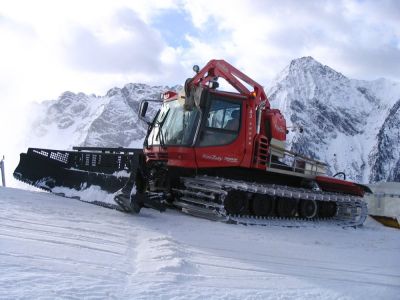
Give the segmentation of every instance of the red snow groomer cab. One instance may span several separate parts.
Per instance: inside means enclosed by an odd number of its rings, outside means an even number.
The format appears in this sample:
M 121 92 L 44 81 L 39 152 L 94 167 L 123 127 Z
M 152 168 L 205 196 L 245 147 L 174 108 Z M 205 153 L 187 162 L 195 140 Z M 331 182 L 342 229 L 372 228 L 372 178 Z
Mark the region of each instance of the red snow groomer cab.
M 173 207 L 192 215 L 234 223 L 295 226 L 318 222 L 334 223 L 343 226 L 357 226 L 363 223 L 367 215 L 366 203 L 361 199 L 368 187 L 325 175 L 327 164 L 286 150 L 285 145 L 287 130 L 285 118 L 278 109 L 272 109 L 262 86 L 223 60 L 212 60 L 203 68 L 194 67 L 195 76 L 186 80 L 183 90 L 178 93 L 170 91 L 163 94 L 161 108 L 152 120 L 147 119 L 146 114 L 150 101 L 142 101 L 138 115 L 149 125 L 142 149 L 77 147 L 75 151 L 63 151 L 40 149 L 29 149 L 27 154 L 21 154 L 21 161 L 13 175 L 19 179 L 53 192 L 61 186 L 80 191 L 94 185 L 110 193 L 115 193 L 115 200 L 125 212 L 139 212 L 142 207 L 150 207 L 162 210 L 166 207 Z M 222 91 L 218 88 L 220 77 L 237 92 Z M 47 165 L 43 171 L 31 172 L 27 167 Z M 122 179 L 114 175 L 120 171 L 126 171 L 130 176 Z M 65 158 L 64 165 L 54 159 L 61 156 Z
M 272 109 L 262 86 L 223 60 L 211 60 L 201 71 L 195 66 L 196 75 L 185 82 L 184 90 L 180 93 L 168 92 L 164 94 L 162 107 L 155 119 L 149 125 L 149 129 L 144 146 L 147 168 L 152 170 L 152 187 L 155 191 L 166 190 L 173 204 L 188 213 L 209 218 L 227 220 L 244 223 L 283 223 L 280 218 L 291 224 L 303 220 L 325 220 L 345 224 L 358 224 L 363 222 L 366 216 L 366 207 L 361 198 L 364 193 L 364 187 L 354 183 L 325 176 L 326 164 L 285 150 L 285 143 L 287 130 L 285 118 L 278 109 Z M 219 91 L 218 78 L 224 78 L 237 92 Z M 144 116 L 147 104 L 143 103 L 140 115 Z

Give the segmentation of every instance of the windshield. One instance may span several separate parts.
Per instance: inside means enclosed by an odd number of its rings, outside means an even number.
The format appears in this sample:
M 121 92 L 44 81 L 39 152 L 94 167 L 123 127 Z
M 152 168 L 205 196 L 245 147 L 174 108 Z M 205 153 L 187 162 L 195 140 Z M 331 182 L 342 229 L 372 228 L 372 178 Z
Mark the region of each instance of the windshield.
M 194 137 L 200 117 L 200 113 L 195 107 L 191 111 L 187 110 L 184 110 L 183 106 L 176 100 L 164 103 L 159 114 L 158 115 L 153 128 L 148 137 L 148 145 L 173 145 L 188 146 L 192 145 Z

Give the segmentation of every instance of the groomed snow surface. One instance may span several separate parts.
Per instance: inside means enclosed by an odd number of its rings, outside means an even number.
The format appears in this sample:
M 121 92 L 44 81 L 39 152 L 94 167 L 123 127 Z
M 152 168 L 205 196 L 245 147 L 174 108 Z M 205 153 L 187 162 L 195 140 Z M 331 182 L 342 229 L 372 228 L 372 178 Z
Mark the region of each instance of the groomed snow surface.
M 369 219 L 363 228 L 320 227 L 290 228 L 232 225 L 195 218 L 172 210 L 162 213 L 151 210 L 142 210 L 141 214 L 136 216 L 49 194 L 0 187 L 0 299 L 229 299 L 400 299 L 400 231 L 384 227 Z

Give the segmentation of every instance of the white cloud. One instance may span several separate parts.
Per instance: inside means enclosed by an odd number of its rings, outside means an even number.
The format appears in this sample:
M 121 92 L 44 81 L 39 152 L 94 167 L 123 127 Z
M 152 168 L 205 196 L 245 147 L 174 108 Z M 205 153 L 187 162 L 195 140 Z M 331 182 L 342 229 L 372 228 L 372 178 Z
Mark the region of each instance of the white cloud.
M 370 79 L 383 76 L 400 79 L 400 69 L 397 64 L 400 60 L 400 52 L 396 49 L 400 36 L 400 11 L 398 1 L 271 1 L 233 1 L 218 1 L 212 5 L 206 2 L 186 1 L 185 7 L 191 14 L 196 26 L 201 29 L 211 29 L 206 25 L 213 22 L 221 32 L 218 36 L 218 43 L 215 48 L 235 58 L 234 63 L 246 68 L 261 81 L 266 80 L 285 66 L 291 59 L 309 54 L 324 63 L 333 67 L 349 76 Z
M 19 148 L 20 137 L 24 135 L 25 122 L 30 116 L 28 102 L 55 99 L 64 91 L 105 94 L 108 89 L 114 86 L 121 86 L 129 82 L 153 82 L 156 77 L 161 83 L 160 76 L 152 76 L 162 73 L 161 63 L 168 63 L 168 57 L 160 60 L 167 46 L 156 30 L 147 25 L 152 18 L 173 4 L 168 1 L 118 1 L 40 1 L 6 1 L 0 0 L 0 36 L 2 40 L 0 51 L 0 155 L 5 154 L 9 168 L 14 168 L 9 164 L 16 162 L 18 152 L 26 150 Z
M 161 53 L 166 46 L 163 41 L 159 33 L 151 28 L 138 18 L 134 11 L 128 9 L 121 9 L 114 16 L 106 31 L 91 32 L 85 28 L 75 28 L 71 30 L 69 38 L 65 45 L 64 52 L 67 58 L 67 61 L 80 70 L 89 70 L 94 72 L 109 73 L 141 72 L 150 73 L 157 71 L 160 64 L 160 57 Z
M 66 89 L 89 92 L 102 93 L 116 83 L 120 85 L 125 84 L 121 80 L 173 84 L 191 74 L 180 74 L 194 63 L 205 64 L 210 58 L 225 58 L 261 82 L 268 80 L 294 58 L 305 55 L 310 55 L 350 76 L 364 78 L 383 77 L 400 78 L 399 70 L 393 60 L 399 58 L 400 27 L 398 18 L 400 14 L 398 1 L 382 1 L 378 4 L 374 1 L 255 1 L 219 0 L 212 4 L 202 1 L 174 0 L 166 1 L 144 0 L 132 2 L 127 0 L 107 1 L 1 1 L 0 32 L 6 41 L 0 50 L 1 80 L 11 87 L 16 85 L 15 81 L 22 78 L 25 85 L 30 85 L 29 90 L 21 99 L 35 99 L 54 98 Z M 170 9 L 184 11 L 199 31 L 181 36 L 187 41 L 187 47 L 174 47 L 169 44 L 168 37 L 162 36 L 151 22 Z M 102 85 L 110 80 L 110 84 Z

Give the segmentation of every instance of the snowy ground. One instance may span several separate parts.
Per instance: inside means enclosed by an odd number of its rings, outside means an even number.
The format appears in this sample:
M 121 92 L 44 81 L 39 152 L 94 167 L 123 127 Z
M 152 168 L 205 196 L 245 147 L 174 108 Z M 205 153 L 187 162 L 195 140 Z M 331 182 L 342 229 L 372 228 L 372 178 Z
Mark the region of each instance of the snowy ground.
M 369 219 L 361 229 L 344 229 L 336 227 L 290 228 L 231 225 L 194 218 L 171 210 L 163 213 L 145 209 L 142 214 L 135 216 L 48 194 L 5 188 L 0 188 L 0 299 L 53 299 L 57 298 L 82 299 L 281 299 L 400 299 L 400 230 L 382 227 Z

